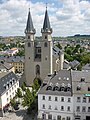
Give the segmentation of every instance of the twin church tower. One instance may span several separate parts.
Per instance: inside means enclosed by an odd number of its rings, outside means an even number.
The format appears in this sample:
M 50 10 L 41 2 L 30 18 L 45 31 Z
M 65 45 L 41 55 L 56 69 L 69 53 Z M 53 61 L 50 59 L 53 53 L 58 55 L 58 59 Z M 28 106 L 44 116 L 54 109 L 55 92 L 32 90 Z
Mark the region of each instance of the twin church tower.
M 26 82 L 27 86 L 31 86 L 32 85 L 35 78 L 38 77 L 42 79 L 43 80 L 48 74 L 48 73 L 52 74 L 54 71 L 54 70 L 58 71 L 59 69 L 63 69 L 63 67 L 64 55 L 62 54 L 58 56 L 60 57 L 55 57 L 53 54 L 53 49 L 54 49 L 53 45 L 52 36 L 51 37 L 52 32 L 52 28 L 51 28 L 49 19 L 48 14 L 47 8 L 46 8 L 44 21 L 43 26 L 42 30 L 41 28 L 42 38 L 38 40 L 36 40 L 35 35 L 36 31 L 33 25 L 33 23 L 30 11 L 30 9 L 28 15 L 27 23 L 25 31 L 26 36 L 25 47 L 25 72 Z M 57 61 L 59 62 L 56 62 Z

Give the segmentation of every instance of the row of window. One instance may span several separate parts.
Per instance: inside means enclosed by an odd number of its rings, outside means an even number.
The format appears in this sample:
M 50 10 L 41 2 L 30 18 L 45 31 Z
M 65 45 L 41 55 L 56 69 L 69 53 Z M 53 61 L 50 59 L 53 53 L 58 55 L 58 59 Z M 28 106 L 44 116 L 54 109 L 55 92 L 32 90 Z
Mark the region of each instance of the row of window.
M 81 90 L 81 86 L 77 86 L 76 90 L 79 91 Z M 90 91 L 90 87 L 89 86 L 87 90 Z
M 15 63 L 15 65 L 22 65 L 22 67 L 24 63 L 22 62 L 18 63 Z
M 82 106 L 82 112 L 86 112 L 90 112 L 90 108 L 89 106 L 87 111 L 86 110 L 86 106 Z M 76 112 L 81 112 L 81 107 L 79 106 L 76 107 Z
M 82 106 L 82 112 L 86 112 L 90 112 L 90 108 L 89 106 L 87 111 L 86 110 L 86 106 Z M 79 106 L 76 107 L 76 112 L 81 112 L 81 107 Z M 60 108 L 61 111 L 64 111 L 65 109 L 64 105 L 63 107 L 62 105 Z M 69 105 L 67 108 L 67 111 L 71 111 L 71 109 Z M 50 111 L 52 108 L 50 104 L 48 108 Z M 45 109 L 45 104 L 43 104 L 42 107 L 42 109 Z M 54 110 L 58 110 L 58 107 L 56 105 Z
M 47 35 L 45 35 L 45 39 L 47 39 Z M 30 36 L 28 36 L 28 39 L 30 39 Z
M 81 101 L 81 97 L 77 97 L 77 102 L 81 102 L 86 103 L 88 101 L 89 104 L 90 102 L 90 97 L 86 97 L 88 98 L 84 97 L 83 97 Z
M 64 105 L 63 107 L 62 105 L 60 108 L 61 111 L 64 111 L 65 109 Z M 67 108 L 67 111 L 71 111 L 71 109 L 69 105 Z M 48 108 L 50 111 L 52 108 L 50 104 Z M 42 109 L 45 109 L 45 104 L 43 104 L 42 107 Z M 56 105 L 54 110 L 58 110 L 57 106 Z
M 15 85 L 11 88 L 13 89 L 8 90 L 10 91 L 7 92 L 6 93 L 7 96 L 10 92 L 11 94 L 11 90 L 13 91 L 16 87 L 16 85 Z M 17 84 L 18 86 L 18 83 Z
M 46 41 L 44 44 L 44 47 L 48 47 L 48 45 Z M 30 41 L 28 44 L 28 47 L 31 47 Z M 41 54 L 41 51 L 40 52 Z
M 21 67 L 21 69 L 25 67 L 23 66 L 18 66 L 20 67 L 17 66 L 15 67 L 20 69 Z
M 15 97 L 16 89 L 15 92 L 11 93 L 13 94 L 11 95 L 7 98 L 7 102 L 9 102 L 10 99 L 13 98 L 14 95 Z
M 90 103 L 90 97 L 85 98 L 87 97 L 83 97 L 82 100 L 83 103 L 86 103 L 88 99 L 88 103 Z M 81 102 L 81 97 L 77 97 L 77 102 Z M 62 96 L 60 101 L 63 102 L 65 101 L 65 98 L 63 97 Z M 50 95 L 48 98 L 49 102 L 50 101 L 52 100 Z M 42 96 L 42 100 L 45 100 L 46 99 L 45 96 Z M 68 98 L 67 102 L 71 102 L 71 98 Z M 57 101 L 58 101 L 58 97 L 55 97 L 54 100 Z
M 65 120 L 65 118 L 59 115 L 56 117 L 58 118 L 54 117 L 56 118 L 52 118 L 52 114 L 49 114 L 48 116 L 48 120 L 53 120 L 51 119 L 60 120 Z M 42 113 L 42 119 L 45 120 L 46 120 L 46 114 Z M 68 116 L 67 115 L 66 120 L 71 120 L 71 118 L 72 117 Z
M 64 97 L 61 97 L 61 102 L 64 102 L 65 101 Z M 50 95 L 48 98 L 49 102 L 50 101 L 52 100 Z M 42 96 L 42 100 L 45 100 L 46 99 L 45 96 Z M 67 102 L 71 102 L 71 98 L 68 98 Z M 55 97 L 54 100 L 57 101 L 58 101 L 58 97 Z

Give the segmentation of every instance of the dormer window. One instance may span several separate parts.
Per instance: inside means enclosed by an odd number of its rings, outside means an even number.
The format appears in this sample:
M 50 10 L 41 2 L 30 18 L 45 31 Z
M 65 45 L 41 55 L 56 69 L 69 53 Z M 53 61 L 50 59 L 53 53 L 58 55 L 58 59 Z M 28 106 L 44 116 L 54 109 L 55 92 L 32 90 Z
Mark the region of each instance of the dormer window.
M 47 89 L 48 90 L 52 90 L 52 86 L 48 86 Z
M 83 76 L 81 79 L 81 82 L 85 82 L 85 78 Z
M 88 91 L 90 91 L 90 87 L 88 87 Z
M 67 91 L 71 91 L 71 88 L 69 87 L 68 86 Z
M 81 87 L 79 86 L 77 86 L 77 91 L 81 90 Z
M 64 87 L 60 87 L 60 91 L 64 91 L 66 89 Z
M 59 88 L 58 85 L 57 87 L 56 85 L 53 89 L 54 91 L 57 90 L 58 92 Z

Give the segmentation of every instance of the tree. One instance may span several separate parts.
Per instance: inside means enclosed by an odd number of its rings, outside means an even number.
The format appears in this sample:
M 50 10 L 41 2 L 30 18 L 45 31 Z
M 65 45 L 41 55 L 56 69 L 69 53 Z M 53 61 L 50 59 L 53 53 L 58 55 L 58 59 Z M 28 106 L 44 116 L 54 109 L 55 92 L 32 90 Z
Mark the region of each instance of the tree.
M 16 104 L 16 103 L 15 99 L 11 99 L 10 102 L 12 107 L 14 108 Z
M 60 49 L 62 49 L 62 47 L 58 41 L 58 44 L 56 46 Z
M 77 43 L 76 48 L 80 48 L 80 45 L 78 44 Z
M 26 83 L 24 81 L 21 87 L 22 91 L 25 91 L 26 89 Z
M 16 94 L 17 97 L 22 98 L 22 93 L 20 88 L 18 88 Z
M 40 87 L 39 82 L 38 84 L 38 80 L 37 77 L 34 81 L 34 83 L 32 87 L 34 91 L 35 89 L 36 93 Z
M 29 109 L 30 108 L 32 103 L 33 103 L 34 98 L 32 94 L 29 89 L 30 88 L 27 88 L 23 97 L 23 101 L 22 104 L 25 108 L 26 105 Z

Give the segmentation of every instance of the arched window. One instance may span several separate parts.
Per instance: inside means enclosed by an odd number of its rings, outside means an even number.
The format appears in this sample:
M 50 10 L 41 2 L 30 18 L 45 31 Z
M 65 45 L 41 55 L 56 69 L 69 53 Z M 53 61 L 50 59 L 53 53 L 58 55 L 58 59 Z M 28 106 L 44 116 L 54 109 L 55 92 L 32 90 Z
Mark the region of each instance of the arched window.
M 30 41 L 28 44 L 28 47 L 31 47 Z
M 28 39 L 30 39 L 30 36 L 28 36 Z
M 47 47 L 48 46 L 46 41 L 44 44 L 44 47 Z
M 40 66 L 38 65 L 36 65 L 36 75 L 40 75 Z
M 47 36 L 45 34 L 45 39 L 47 39 Z

